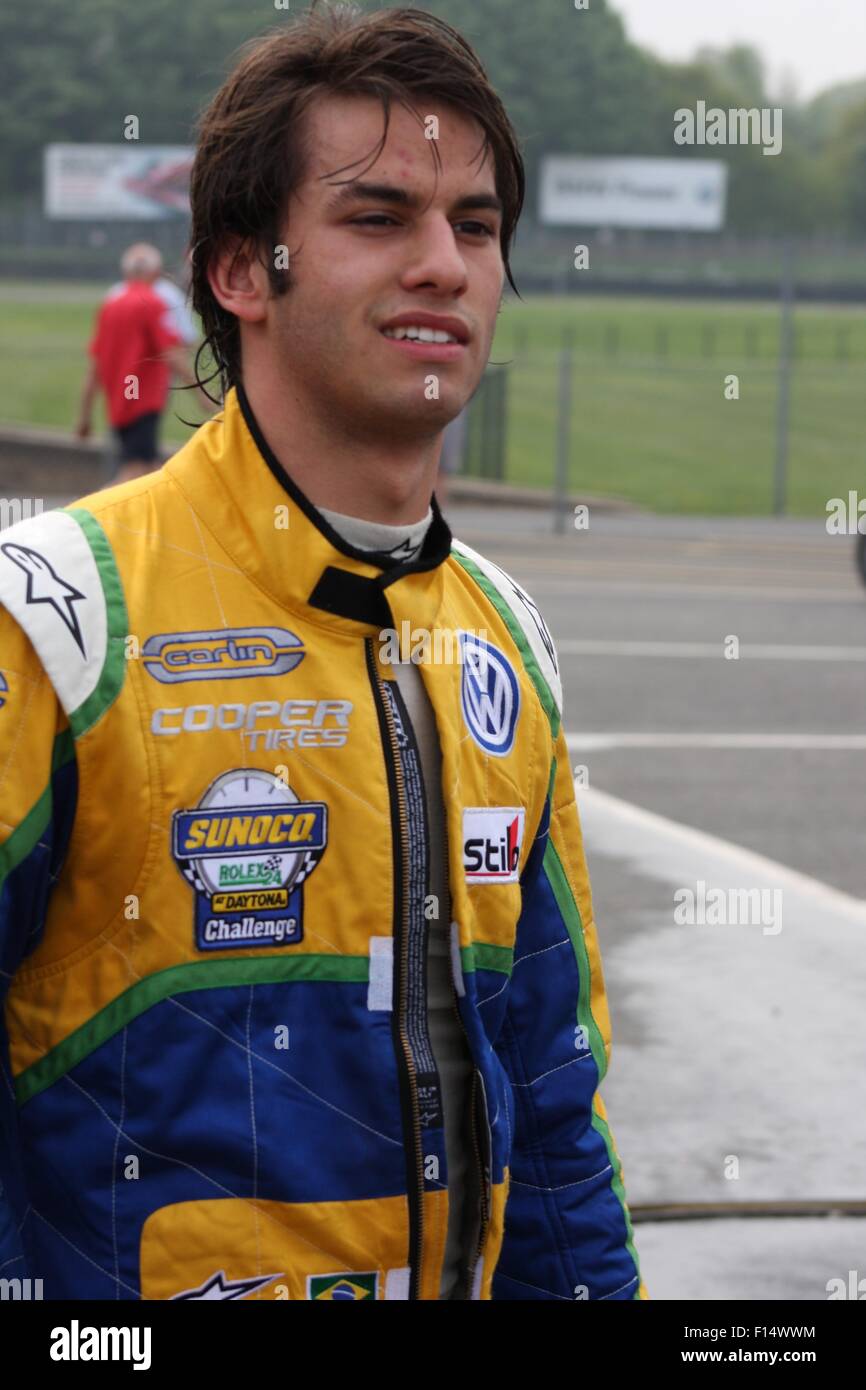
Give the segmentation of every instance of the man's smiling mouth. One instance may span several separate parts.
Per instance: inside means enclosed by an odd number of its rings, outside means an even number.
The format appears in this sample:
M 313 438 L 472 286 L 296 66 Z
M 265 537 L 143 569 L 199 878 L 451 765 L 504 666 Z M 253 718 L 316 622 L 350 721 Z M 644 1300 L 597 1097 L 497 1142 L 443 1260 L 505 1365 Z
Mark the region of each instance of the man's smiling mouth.
M 431 343 L 452 343 L 456 344 L 460 341 L 453 335 L 447 332 L 418 326 L 387 328 L 381 330 L 384 336 L 399 340 L 405 339 Z

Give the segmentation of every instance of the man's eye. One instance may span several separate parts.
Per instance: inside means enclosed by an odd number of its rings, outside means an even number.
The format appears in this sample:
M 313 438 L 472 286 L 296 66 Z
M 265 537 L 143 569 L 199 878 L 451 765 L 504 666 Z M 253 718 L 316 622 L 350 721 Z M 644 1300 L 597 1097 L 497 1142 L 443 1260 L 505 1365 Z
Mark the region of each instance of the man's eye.
M 394 219 L 385 214 L 372 214 L 361 218 L 353 219 L 351 225 L 381 225 L 382 221 L 389 222 L 394 222 Z
M 495 234 L 494 230 L 486 224 L 478 222 L 469 221 L 457 225 L 460 225 L 476 229 L 475 234 L 479 232 L 487 238 L 492 238 Z
M 386 214 L 370 214 L 352 220 L 350 225 L 382 226 L 386 224 L 395 224 L 395 219 Z M 455 225 L 472 229 L 471 234 L 487 239 L 493 238 L 496 234 L 494 229 L 483 223 L 475 221 L 465 221 Z

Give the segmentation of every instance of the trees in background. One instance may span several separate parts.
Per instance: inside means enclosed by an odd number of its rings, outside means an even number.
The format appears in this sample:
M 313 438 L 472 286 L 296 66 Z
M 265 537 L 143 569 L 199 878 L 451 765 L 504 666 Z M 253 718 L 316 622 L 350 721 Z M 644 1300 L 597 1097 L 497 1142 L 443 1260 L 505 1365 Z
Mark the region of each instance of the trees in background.
M 592 0 L 589 9 L 577 10 L 563 0 L 424 0 L 424 7 L 455 25 L 477 48 L 522 137 L 528 172 L 527 220 L 535 221 L 539 160 L 544 153 L 669 155 L 724 158 L 731 167 L 729 227 L 743 233 L 822 230 L 866 233 L 866 81 L 839 85 L 807 105 L 788 100 L 784 106 L 784 147 L 780 157 L 766 158 L 759 146 L 678 148 L 673 142 L 674 112 L 702 100 L 722 108 L 779 105 L 766 91 L 762 59 L 751 47 L 704 48 L 687 64 L 665 62 L 631 43 L 611 0 Z M 59 141 L 120 141 L 126 115 L 136 114 L 143 143 L 191 142 L 196 114 L 221 80 L 238 46 L 264 29 L 293 21 L 303 0 L 287 10 L 245 6 L 231 0 L 137 0 L 135 6 L 111 0 L 41 0 L 39 5 L 0 8 L 0 194 L 6 199 L 39 195 L 44 144 Z

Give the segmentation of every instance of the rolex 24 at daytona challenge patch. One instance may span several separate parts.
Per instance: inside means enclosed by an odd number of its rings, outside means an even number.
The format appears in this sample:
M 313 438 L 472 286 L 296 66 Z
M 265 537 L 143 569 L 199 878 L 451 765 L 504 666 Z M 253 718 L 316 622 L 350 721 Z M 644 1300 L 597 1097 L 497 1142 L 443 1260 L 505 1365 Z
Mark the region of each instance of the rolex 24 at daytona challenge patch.
M 320 861 L 327 843 L 327 804 L 320 802 L 304 802 L 276 775 L 257 769 L 234 769 L 218 776 L 208 787 L 197 807 L 172 814 L 171 854 L 195 892 L 195 942 L 201 951 L 296 945 L 303 937 L 303 885 Z

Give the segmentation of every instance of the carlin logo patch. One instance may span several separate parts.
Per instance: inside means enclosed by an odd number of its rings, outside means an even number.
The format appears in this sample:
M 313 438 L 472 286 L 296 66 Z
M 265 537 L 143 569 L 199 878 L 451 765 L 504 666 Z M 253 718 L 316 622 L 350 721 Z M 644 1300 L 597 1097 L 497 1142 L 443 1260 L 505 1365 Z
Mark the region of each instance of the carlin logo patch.
M 463 808 L 463 855 L 466 881 L 470 883 L 513 883 L 518 881 L 518 863 L 523 839 L 525 815 L 524 808 Z
M 27 577 L 26 604 L 46 603 L 53 607 L 74 639 L 82 655 L 86 656 L 83 638 L 77 614 L 72 604 L 85 599 L 85 595 L 59 575 L 45 557 L 31 548 L 11 542 L 0 546 L 1 552 L 23 570 Z
M 461 696 L 463 716 L 472 738 L 484 752 L 497 756 L 507 756 L 513 746 L 520 703 L 519 685 L 513 669 L 504 654 L 493 645 L 470 633 L 460 631 L 461 661 Z
M 289 630 L 277 627 L 250 627 L 152 635 L 142 646 L 142 662 L 149 674 L 162 683 L 171 683 L 262 676 L 283 675 L 295 669 L 304 658 L 305 650 L 301 640 Z
M 370 1273 L 349 1273 L 307 1276 L 307 1297 L 312 1300 L 349 1301 L 376 1300 L 377 1295 L 378 1274 L 374 1272 Z
M 173 857 L 195 891 L 195 939 L 200 951 L 295 945 L 303 938 L 303 884 L 319 863 L 327 842 L 327 806 L 321 802 L 301 802 L 292 790 L 275 775 L 256 769 L 236 769 L 222 774 L 207 788 L 197 809 L 174 812 L 171 839 Z

